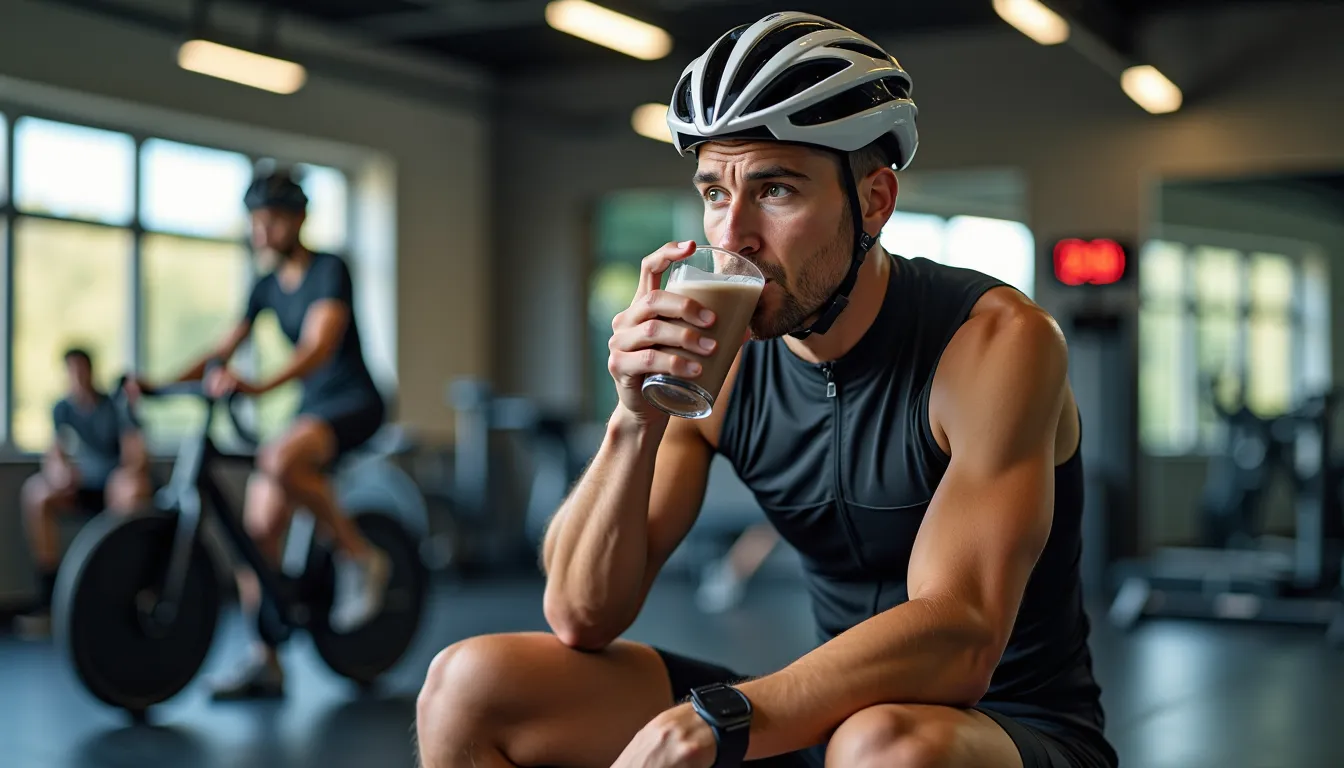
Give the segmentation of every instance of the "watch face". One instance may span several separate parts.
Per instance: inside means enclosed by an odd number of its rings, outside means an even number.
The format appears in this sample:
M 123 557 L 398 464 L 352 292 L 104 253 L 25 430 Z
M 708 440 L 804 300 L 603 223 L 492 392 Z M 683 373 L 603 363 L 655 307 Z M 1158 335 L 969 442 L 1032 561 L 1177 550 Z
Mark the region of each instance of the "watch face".
M 724 686 L 718 686 L 705 690 L 697 691 L 697 697 L 706 711 L 718 719 L 729 720 L 745 717 L 750 714 L 750 709 L 745 697 L 730 687 Z

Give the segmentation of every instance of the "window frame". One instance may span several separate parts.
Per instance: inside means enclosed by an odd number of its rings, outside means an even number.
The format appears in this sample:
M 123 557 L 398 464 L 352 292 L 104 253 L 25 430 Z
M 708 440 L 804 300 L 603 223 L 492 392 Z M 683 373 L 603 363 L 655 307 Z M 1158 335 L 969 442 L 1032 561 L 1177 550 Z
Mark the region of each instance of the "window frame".
M 143 148 L 146 140 L 159 139 L 242 154 L 254 168 L 262 160 L 271 159 L 286 165 L 302 164 L 333 168 L 346 178 L 345 215 L 345 241 L 342 248 L 333 252 L 350 263 L 349 253 L 359 238 L 359 219 L 356 213 L 357 173 L 345 163 L 332 163 L 320 158 L 295 158 L 283 153 L 259 153 L 220 142 L 202 142 L 175 130 L 154 131 L 45 107 L 37 108 L 23 102 L 0 98 L 0 113 L 4 118 L 1 140 L 4 147 L 4 197 L 0 201 L 0 276 L 3 304 L 0 321 L 5 336 L 0 361 L 0 460 L 33 460 L 42 454 L 18 448 L 13 436 L 14 396 L 15 251 L 15 223 L 24 218 L 77 223 L 131 232 L 129 321 L 127 328 L 132 369 L 139 369 L 144 363 L 146 351 L 142 325 L 145 320 L 143 283 L 143 240 L 146 235 L 160 234 L 216 244 L 241 245 L 248 256 L 246 268 L 250 280 L 259 276 L 249 237 L 233 238 L 210 237 L 145 227 L 142 220 Z M 134 143 L 132 183 L 132 216 L 129 224 L 121 225 L 19 210 L 15 202 L 16 165 L 15 150 L 15 127 L 25 116 L 129 135 Z M 176 449 L 159 451 L 151 438 L 147 443 L 155 455 L 175 455 Z
M 1222 452 L 1218 435 L 1206 440 L 1200 427 L 1200 412 L 1207 402 L 1199 380 L 1199 319 L 1204 316 L 1197 296 L 1195 254 L 1201 247 L 1236 251 L 1240 267 L 1240 288 L 1236 305 L 1228 311 L 1236 320 L 1235 367 L 1244 373 L 1249 365 L 1251 321 L 1256 314 L 1251 283 L 1251 263 L 1256 253 L 1285 256 L 1292 265 L 1293 300 L 1282 311 L 1290 326 L 1289 403 L 1298 403 L 1307 393 L 1303 375 L 1306 367 L 1305 349 L 1310 333 L 1302 300 L 1306 281 L 1306 264 L 1313 259 L 1323 259 L 1329 276 L 1331 267 L 1321 246 L 1313 242 L 1284 237 L 1164 224 L 1152 227 L 1144 244 L 1160 241 L 1179 247 L 1185 284 L 1180 296 L 1162 299 L 1164 307 L 1177 308 L 1183 320 L 1183 331 L 1180 376 L 1185 408 L 1180 409 L 1192 423 L 1183 425 L 1193 438 L 1188 445 L 1164 446 L 1141 442 L 1140 448 L 1145 456 L 1158 458 L 1206 457 Z M 1142 317 L 1147 301 L 1140 291 L 1136 311 Z M 1333 331 L 1328 316 L 1322 331 L 1328 341 Z M 1327 361 L 1326 370 L 1331 370 L 1333 361 Z

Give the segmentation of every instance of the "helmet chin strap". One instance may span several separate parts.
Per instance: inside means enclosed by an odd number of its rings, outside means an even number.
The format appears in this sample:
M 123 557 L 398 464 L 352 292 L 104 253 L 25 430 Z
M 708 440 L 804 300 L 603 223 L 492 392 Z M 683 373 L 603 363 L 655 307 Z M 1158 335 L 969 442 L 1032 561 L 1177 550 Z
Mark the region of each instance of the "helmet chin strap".
M 858 198 L 857 186 L 847 154 L 839 152 L 841 172 L 856 234 L 850 267 L 846 275 L 822 307 L 816 321 L 806 328 L 789 332 L 790 337 L 805 339 L 814 334 L 825 334 L 849 303 L 849 294 L 854 288 L 867 253 L 875 243 L 875 238 L 864 231 L 861 207 Z

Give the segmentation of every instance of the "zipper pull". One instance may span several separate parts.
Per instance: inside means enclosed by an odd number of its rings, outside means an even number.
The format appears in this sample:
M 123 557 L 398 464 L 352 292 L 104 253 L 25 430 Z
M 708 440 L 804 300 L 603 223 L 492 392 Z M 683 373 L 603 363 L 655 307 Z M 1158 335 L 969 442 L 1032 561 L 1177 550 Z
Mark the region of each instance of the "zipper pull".
M 827 399 L 836 397 L 837 390 L 836 385 L 832 378 L 832 363 L 823 363 L 822 368 L 827 381 L 826 388 L 826 395 Z

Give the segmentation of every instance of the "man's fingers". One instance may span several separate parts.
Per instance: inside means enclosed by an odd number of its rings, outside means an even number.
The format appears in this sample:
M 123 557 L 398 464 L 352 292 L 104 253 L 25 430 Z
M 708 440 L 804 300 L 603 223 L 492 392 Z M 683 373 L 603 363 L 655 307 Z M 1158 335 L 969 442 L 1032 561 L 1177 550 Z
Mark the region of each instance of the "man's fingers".
M 609 370 L 615 377 L 641 377 L 654 374 L 665 374 L 686 377 L 698 376 L 701 372 L 701 366 L 695 362 L 666 351 L 650 348 L 629 352 L 621 351 L 613 352 L 609 359 Z
M 669 243 L 642 260 L 639 284 L 635 298 L 638 299 L 651 292 L 658 289 L 661 283 L 661 275 L 675 262 L 686 258 L 694 252 L 695 244 L 693 240 Z
M 630 328 L 621 329 L 613 334 L 609 342 L 609 350 L 621 352 L 632 352 L 647 348 L 658 347 L 674 347 L 684 349 L 695 354 L 704 355 L 711 353 L 717 344 L 714 340 L 695 330 L 663 320 L 654 319 Z
M 644 295 L 613 320 L 613 330 L 635 326 L 656 318 L 682 320 L 698 327 L 711 327 L 715 320 L 715 314 L 691 298 L 663 290 L 656 290 Z

